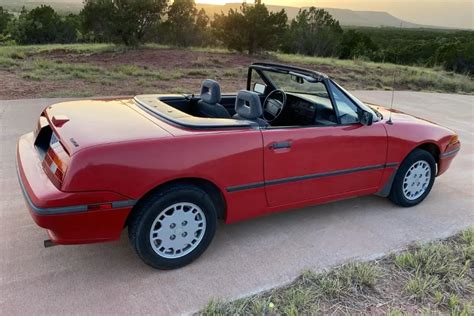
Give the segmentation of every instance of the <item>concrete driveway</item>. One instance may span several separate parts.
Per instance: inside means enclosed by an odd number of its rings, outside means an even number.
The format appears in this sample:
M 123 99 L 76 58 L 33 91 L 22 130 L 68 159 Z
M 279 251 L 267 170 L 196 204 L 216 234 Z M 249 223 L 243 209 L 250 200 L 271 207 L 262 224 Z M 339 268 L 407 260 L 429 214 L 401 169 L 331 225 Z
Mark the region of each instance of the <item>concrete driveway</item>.
M 474 96 L 401 92 L 397 92 L 395 96 L 396 108 L 447 126 L 458 132 L 462 143 L 462 149 L 449 171 L 437 180 L 430 196 L 419 206 L 408 209 L 396 207 L 384 198 L 370 196 L 289 212 L 232 225 L 219 227 L 215 240 L 205 254 L 197 262 L 179 270 L 166 272 L 154 270 L 144 264 L 135 256 L 124 233 L 120 241 L 104 244 L 42 248 L 42 241 L 47 238 L 46 232 L 35 225 L 27 212 L 16 177 L 14 153 L 16 138 L 32 129 L 42 108 L 59 100 L 51 99 L 0 101 L 0 310 L 2 315 L 21 314 L 181 314 L 196 311 L 212 298 L 236 298 L 276 286 L 292 280 L 304 269 L 324 269 L 352 259 L 372 258 L 402 247 L 413 241 L 426 241 L 446 236 L 474 224 L 474 192 L 473 188 L 474 164 L 474 135 L 473 120 Z M 390 92 L 355 92 L 362 100 L 390 104 Z

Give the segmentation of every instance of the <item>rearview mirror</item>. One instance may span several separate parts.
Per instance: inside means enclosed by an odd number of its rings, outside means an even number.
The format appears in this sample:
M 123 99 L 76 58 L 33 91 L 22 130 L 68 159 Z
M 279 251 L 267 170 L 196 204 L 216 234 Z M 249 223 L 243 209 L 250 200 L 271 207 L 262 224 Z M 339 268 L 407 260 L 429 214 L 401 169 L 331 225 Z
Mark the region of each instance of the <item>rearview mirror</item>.
M 360 123 L 366 126 L 368 126 L 372 125 L 373 121 L 373 115 L 370 113 L 366 111 L 362 111 L 358 113 Z
M 259 83 L 255 83 L 253 89 L 253 91 L 258 93 L 260 94 L 264 94 L 266 89 L 266 85 Z
M 294 81 L 298 83 L 299 84 L 304 84 L 304 79 L 301 77 L 297 75 L 293 75 L 293 73 L 290 77 L 292 81 Z

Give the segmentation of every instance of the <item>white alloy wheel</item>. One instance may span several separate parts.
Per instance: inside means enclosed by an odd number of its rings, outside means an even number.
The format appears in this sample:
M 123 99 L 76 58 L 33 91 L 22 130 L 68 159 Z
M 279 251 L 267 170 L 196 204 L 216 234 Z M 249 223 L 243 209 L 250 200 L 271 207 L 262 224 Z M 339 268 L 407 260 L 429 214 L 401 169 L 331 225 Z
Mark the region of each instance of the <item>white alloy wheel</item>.
M 403 194 L 405 198 L 411 201 L 415 200 L 422 196 L 428 188 L 431 178 L 431 170 L 430 166 L 427 162 L 423 160 L 419 160 L 412 164 L 407 171 L 404 177 L 403 182 Z
M 185 202 L 181 202 L 172 205 L 163 210 L 155 219 L 150 229 L 149 238 L 152 248 L 159 256 L 170 259 L 174 259 L 182 257 L 190 253 L 199 245 L 205 234 L 206 228 L 206 218 L 202 209 L 198 206 L 192 203 Z

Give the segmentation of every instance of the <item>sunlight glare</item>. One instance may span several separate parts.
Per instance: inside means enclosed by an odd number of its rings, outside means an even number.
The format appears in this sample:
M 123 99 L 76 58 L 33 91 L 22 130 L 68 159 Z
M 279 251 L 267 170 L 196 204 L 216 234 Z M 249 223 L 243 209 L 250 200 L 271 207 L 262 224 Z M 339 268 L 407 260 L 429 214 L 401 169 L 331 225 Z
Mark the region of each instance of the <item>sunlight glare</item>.
M 219 0 L 196 0 L 196 3 L 205 4 L 224 5 L 228 2 L 232 2 L 233 1 Z

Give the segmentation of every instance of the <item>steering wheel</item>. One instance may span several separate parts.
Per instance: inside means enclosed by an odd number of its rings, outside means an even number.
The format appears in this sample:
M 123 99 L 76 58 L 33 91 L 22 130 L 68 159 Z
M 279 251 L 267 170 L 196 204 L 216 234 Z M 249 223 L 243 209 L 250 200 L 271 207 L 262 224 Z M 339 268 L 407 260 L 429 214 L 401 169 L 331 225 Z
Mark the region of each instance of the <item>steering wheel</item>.
M 287 98 L 286 94 L 283 90 L 277 89 L 269 93 L 265 99 L 263 105 L 263 119 L 269 123 L 275 121 L 281 114 L 286 104 Z

